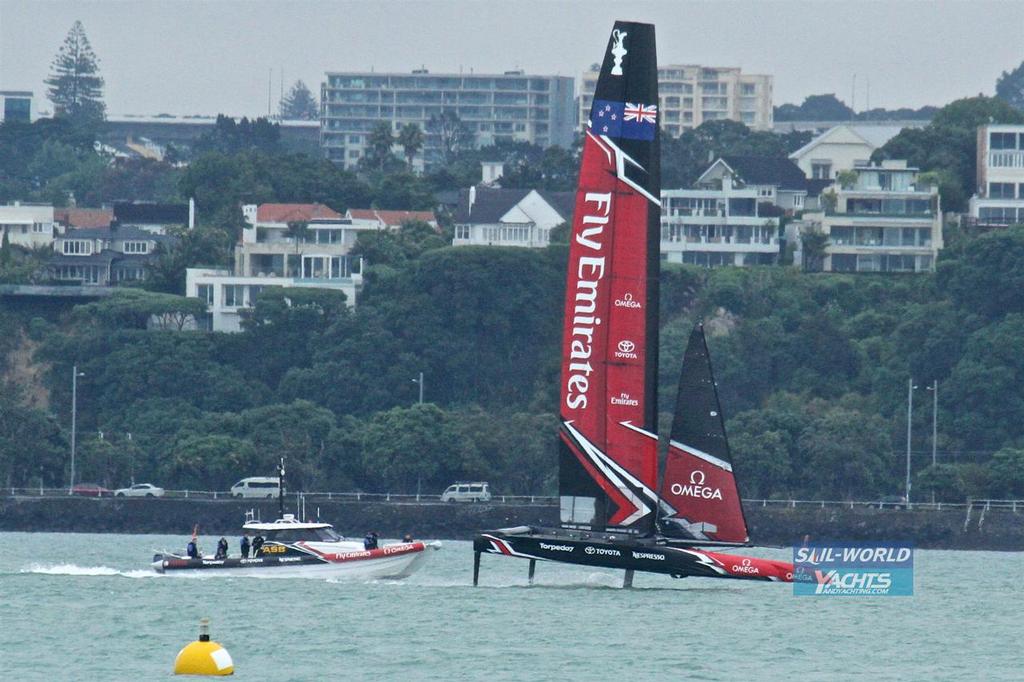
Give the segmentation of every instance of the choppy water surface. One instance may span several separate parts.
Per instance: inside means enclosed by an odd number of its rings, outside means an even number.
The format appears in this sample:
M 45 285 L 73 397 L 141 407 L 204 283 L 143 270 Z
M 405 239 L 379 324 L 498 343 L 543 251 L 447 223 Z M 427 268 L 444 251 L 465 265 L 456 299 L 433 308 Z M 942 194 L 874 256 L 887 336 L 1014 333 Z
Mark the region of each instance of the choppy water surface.
M 471 587 L 472 551 L 469 542 L 446 542 L 419 574 L 402 582 L 347 583 L 318 580 L 205 577 L 189 579 L 154 575 L 147 566 L 154 549 L 182 546 L 186 537 L 115 535 L 0 533 L 0 679 L 136 680 L 169 677 L 176 651 L 196 637 L 199 617 L 210 616 L 213 636 L 233 654 L 237 678 L 256 680 L 385 679 L 589 680 L 606 679 L 744 680 L 787 679 L 957 679 L 1018 680 L 1024 678 L 1022 577 L 1024 554 L 920 551 L 916 555 L 916 596 L 909 598 L 794 598 L 791 586 L 636 574 L 634 590 L 620 590 L 621 573 L 539 562 L 536 586 L 526 586 L 526 561 L 484 555 L 480 588 Z M 788 551 L 760 549 L 754 554 L 786 558 Z

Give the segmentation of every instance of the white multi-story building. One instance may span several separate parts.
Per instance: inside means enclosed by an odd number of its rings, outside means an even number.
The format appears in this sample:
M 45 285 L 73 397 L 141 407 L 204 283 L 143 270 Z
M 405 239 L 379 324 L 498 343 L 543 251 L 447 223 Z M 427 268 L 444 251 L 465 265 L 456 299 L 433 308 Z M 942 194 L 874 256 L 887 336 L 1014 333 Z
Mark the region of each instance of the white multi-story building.
M 658 68 L 659 104 L 659 124 L 665 135 L 679 136 L 684 130 L 696 127 L 707 121 L 727 119 L 741 122 L 755 130 L 771 130 L 773 125 L 773 76 L 743 74 L 739 68 L 692 65 L 665 65 Z M 578 119 L 582 126 L 588 120 L 599 73 L 599 65 L 593 65 L 590 70 L 583 73 L 580 88 Z
M 453 218 L 454 226 L 453 246 L 486 245 L 542 248 L 550 245 L 550 232 L 552 228 L 571 220 L 574 197 L 572 192 L 552 192 L 516 189 L 496 189 L 471 187 L 461 191 Z
M 350 305 L 354 305 L 362 283 L 362 259 L 349 254 L 359 232 L 376 228 L 369 223 L 358 225 L 323 204 L 264 204 L 243 206 L 243 215 L 247 224 L 242 231 L 241 241 L 236 245 L 234 270 L 189 268 L 186 275 L 186 295 L 206 301 L 210 313 L 209 328 L 215 331 L 239 331 L 241 327 L 241 311 L 252 306 L 259 292 L 269 286 L 302 287 L 338 290 L 344 292 Z
M 707 267 L 757 265 L 777 264 L 781 245 L 778 216 L 762 216 L 759 202 L 766 202 L 759 188 L 734 187 L 732 174 L 725 174 L 720 178 L 721 188 L 662 190 L 661 195 L 661 257 L 664 261 L 699 265 Z
M 522 71 L 509 71 L 502 74 L 432 74 L 423 69 L 409 73 L 349 72 L 328 72 L 321 86 L 321 148 L 326 158 L 352 168 L 367 151 L 369 134 L 380 121 L 389 122 L 395 132 L 410 122 L 426 132 L 423 152 L 416 164 L 433 158 L 440 144 L 427 123 L 445 112 L 455 112 L 470 135 L 473 146 L 486 146 L 499 141 L 523 141 L 546 147 L 551 145 L 570 146 L 574 139 L 575 113 L 573 103 L 574 82 L 571 77 L 526 74 Z
M 5 236 L 9 244 L 30 248 L 37 248 L 53 245 L 55 231 L 54 210 L 53 205 L 45 204 L 24 204 L 20 202 L 15 202 L 9 205 L 0 206 L 0 245 Z
M 823 270 L 833 272 L 918 272 L 933 271 L 939 250 L 943 247 L 942 217 L 938 192 L 935 186 L 918 186 L 917 181 L 918 169 L 907 166 L 906 161 L 889 160 L 879 165 L 855 166 L 856 182 L 845 187 L 836 185 L 822 195 L 823 211 L 804 214 L 801 232 L 822 232 L 828 240 L 824 255 Z M 796 258 L 799 262 L 806 254 L 800 253 Z
M 868 164 L 873 152 L 899 133 L 901 128 L 897 126 L 866 123 L 850 123 L 835 126 L 815 138 L 789 156 L 809 179 L 824 180 L 835 179 L 840 172 Z
M 970 201 L 969 212 L 973 222 L 982 227 L 998 227 L 1024 223 L 1024 125 L 988 124 L 979 127 L 977 133 L 977 149 L 976 192 Z

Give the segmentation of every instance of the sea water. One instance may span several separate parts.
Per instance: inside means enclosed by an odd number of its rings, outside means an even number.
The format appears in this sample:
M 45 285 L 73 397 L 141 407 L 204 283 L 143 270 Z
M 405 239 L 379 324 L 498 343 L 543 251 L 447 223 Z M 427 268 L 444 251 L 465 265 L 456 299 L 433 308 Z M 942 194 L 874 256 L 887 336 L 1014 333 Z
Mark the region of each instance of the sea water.
M 160 576 L 147 565 L 155 549 L 181 549 L 188 537 L 100 534 L 0 533 L 0 680 L 146 680 L 169 678 L 177 650 L 197 637 L 199 618 L 210 617 L 212 638 L 225 646 L 233 657 L 238 680 L 793 680 L 1024 680 L 1024 600 L 1020 591 L 1024 554 L 919 550 L 915 558 L 915 594 L 911 597 L 796 597 L 792 585 L 637 574 L 633 589 L 621 589 L 622 572 L 538 562 L 535 585 L 528 586 L 525 560 L 484 555 L 479 588 L 472 587 L 472 550 L 469 542 L 447 542 L 414 577 L 401 581 L 346 582 L 304 578 L 297 579 Z M 787 559 L 789 550 L 764 548 L 736 552 Z M 202 538 L 202 546 L 212 552 L 217 538 Z

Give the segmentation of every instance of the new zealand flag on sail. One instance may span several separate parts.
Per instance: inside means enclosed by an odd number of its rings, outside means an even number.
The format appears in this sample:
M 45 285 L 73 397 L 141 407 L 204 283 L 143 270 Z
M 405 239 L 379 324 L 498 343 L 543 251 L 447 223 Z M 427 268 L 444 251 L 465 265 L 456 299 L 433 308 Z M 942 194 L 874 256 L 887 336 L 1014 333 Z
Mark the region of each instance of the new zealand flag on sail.
M 591 118 L 592 132 L 611 137 L 633 139 L 650 141 L 654 139 L 657 122 L 657 105 L 627 102 L 619 102 L 595 99 L 593 103 Z

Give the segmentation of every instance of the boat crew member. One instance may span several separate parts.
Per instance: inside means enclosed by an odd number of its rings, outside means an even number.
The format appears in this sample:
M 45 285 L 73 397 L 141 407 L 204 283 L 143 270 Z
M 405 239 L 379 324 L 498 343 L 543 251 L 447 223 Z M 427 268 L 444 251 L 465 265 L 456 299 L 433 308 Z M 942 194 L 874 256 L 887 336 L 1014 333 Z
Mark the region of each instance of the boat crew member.
M 403 542 L 406 543 L 411 543 L 413 542 L 413 538 L 411 534 L 408 533 L 404 535 Z
M 364 548 L 367 550 L 373 550 L 378 548 L 378 534 L 373 531 L 368 532 L 364 538 Z
M 247 534 L 242 537 L 240 545 L 241 553 L 241 558 L 248 558 L 250 549 L 250 542 Z
M 261 534 L 257 534 L 254 538 L 251 545 L 252 556 L 257 557 L 264 543 L 264 539 Z
M 222 536 L 218 541 L 216 553 L 214 558 L 219 560 L 227 558 L 228 546 L 228 542 L 225 537 Z
M 197 544 L 194 536 L 187 544 L 187 556 L 191 559 L 195 559 L 199 558 L 199 554 Z

